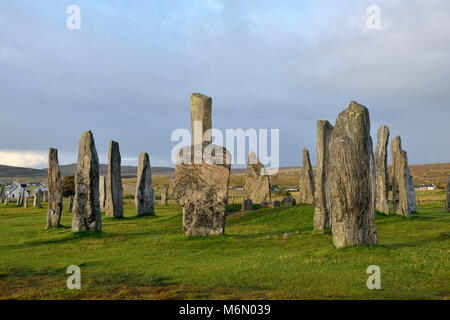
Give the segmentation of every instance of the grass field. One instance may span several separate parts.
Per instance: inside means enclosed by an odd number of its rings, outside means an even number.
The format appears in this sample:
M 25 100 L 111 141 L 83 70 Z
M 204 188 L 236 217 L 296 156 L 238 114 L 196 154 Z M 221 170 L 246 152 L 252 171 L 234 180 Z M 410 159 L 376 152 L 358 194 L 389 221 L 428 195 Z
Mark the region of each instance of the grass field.
M 125 205 L 125 219 L 103 218 L 103 231 L 99 233 L 71 233 L 68 227 L 44 231 L 46 209 L 18 208 L 12 204 L 0 206 L 0 299 L 258 299 L 450 299 L 450 215 L 444 212 L 442 200 L 420 205 L 419 212 L 408 219 L 397 216 L 375 215 L 380 245 L 337 250 L 333 247 L 331 232 L 319 233 L 312 230 L 313 206 L 302 205 L 291 208 L 277 208 L 258 210 L 244 215 L 236 214 L 227 217 L 226 236 L 193 238 L 185 236 L 181 229 L 181 208 L 175 204 L 164 207 L 156 206 L 156 217 L 134 217 L 134 204 L 129 200 Z M 367 267 L 374 264 L 380 266 L 382 291 L 366 289 Z M 81 266 L 81 290 L 66 289 L 66 268 L 70 265 Z M 71 226 L 71 214 L 64 212 L 61 224 Z M 287 238 L 283 238 L 284 233 L 293 233 Z

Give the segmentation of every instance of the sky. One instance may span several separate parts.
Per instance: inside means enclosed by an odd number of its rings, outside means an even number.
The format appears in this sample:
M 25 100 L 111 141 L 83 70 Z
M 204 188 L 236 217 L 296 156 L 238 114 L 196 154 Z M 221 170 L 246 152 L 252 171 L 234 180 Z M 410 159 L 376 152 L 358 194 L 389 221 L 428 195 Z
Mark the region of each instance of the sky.
M 0 5 L 0 152 L 0 164 L 38 168 L 47 168 L 48 147 L 58 148 L 60 164 L 76 163 L 78 142 L 83 131 L 92 130 L 101 163 L 107 163 L 108 144 L 111 139 L 119 142 L 123 165 L 136 165 L 140 152 L 148 152 L 153 166 L 174 166 L 170 158 L 171 150 L 178 143 L 171 140 L 171 133 L 178 128 L 190 128 L 190 93 L 200 92 L 213 98 L 213 127 L 220 129 L 279 129 L 280 166 L 300 166 L 302 149 L 308 148 L 315 164 L 316 120 L 324 119 L 334 123 L 338 114 L 353 100 L 369 107 L 372 137 L 375 145 L 377 128 L 381 125 L 390 126 L 391 136 L 401 135 L 403 148 L 407 151 L 410 164 L 450 162 L 450 0 L 411 0 L 271 1 L 267 0 L 141 1 L 98 0 L 94 1 L 37 1 L 1 0 Z M 78 5 L 81 11 L 81 29 L 69 30 L 65 24 L 70 15 L 65 12 L 70 5 Z M 367 8 L 372 5 L 380 7 L 380 29 L 369 29 Z

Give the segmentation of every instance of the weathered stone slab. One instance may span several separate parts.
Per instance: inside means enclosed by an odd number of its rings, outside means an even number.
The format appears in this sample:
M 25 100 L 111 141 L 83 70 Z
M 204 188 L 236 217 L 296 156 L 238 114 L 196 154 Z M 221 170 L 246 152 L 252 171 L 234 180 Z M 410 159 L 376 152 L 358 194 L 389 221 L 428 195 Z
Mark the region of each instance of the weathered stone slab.
M 42 197 L 43 192 L 39 190 L 35 190 L 34 194 L 34 199 L 33 206 L 36 208 L 42 208 L 42 203 L 41 205 Z
M 448 179 L 446 185 L 446 211 L 449 212 L 450 212 L 450 176 L 449 174 Z
M 6 198 L 6 194 L 5 187 L 3 184 L 0 189 L 1 189 L 0 192 L 0 199 L 1 203 L 5 203 L 4 202 Z
M 401 148 L 401 140 L 400 136 L 396 136 L 391 143 L 392 167 L 393 172 L 392 183 L 392 201 L 395 215 L 396 213 L 405 217 L 409 217 L 411 212 L 416 212 L 417 208 L 414 188 L 408 165 L 407 153 Z
M 369 112 L 367 108 L 352 101 L 346 109 L 339 114 L 330 138 L 329 151 L 330 172 L 328 176 L 330 192 L 333 241 L 336 248 L 342 248 L 348 246 L 357 246 L 377 243 L 377 235 L 374 223 L 375 201 L 375 175 L 374 160 L 370 130 L 370 121 Z
M 165 186 L 164 186 L 161 192 L 161 205 L 166 206 L 168 205 L 168 188 Z
M 99 197 L 101 211 L 104 212 L 106 207 L 106 184 L 107 180 L 106 176 L 100 176 L 99 181 Z
M 315 184 L 315 197 L 314 226 L 314 230 L 323 230 L 331 227 L 331 200 L 328 180 L 329 168 L 329 162 L 328 147 L 333 127 L 327 120 L 319 120 L 317 123 L 317 145 L 316 149 L 317 155 L 316 175 Z
M 314 204 L 314 179 L 313 170 L 311 164 L 309 152 L 307 149 L 303 149 L 303 154 L 302 167 L 300 172 L 299 187 L 299 203 Z
M 376 186 L 376 208 L 377 210 L 386 214 L 389 214 L 390 212 L 388 200 L 389 190 L 389 178 L 387 164 L 387 149 L 390 132 L 388 126 L 381 126 L 378 130 L 377 139 L 377 145 L 375 155 L 374 154 L 375 160 Z
M 211 115 L 212 105 L 212 98 L 198 93 L 192 93 L 191 96 L 191 119 L 192 141 L 192 145 L 201 144 L 205 143 L 209 145 L 212 141 L 212 119 Z
M 114 141 L 110 141 L 109 148 L 109 160 L 107 180 L 106 187 L 106 201 L 105 212 L 107 217 L 122 218 L 123 216 L 123 191 L 121 175 L 121 157 L 119 149 L 119 144 Z
M 264 167 L 262 163 L 258 160 L 254 152 L 250 152 L 248 158 L 247 167 L 244 179 L 245 186 L 244 187 L 248 198 L 252 200 L 254 204 L 255 203 L 267 202 L 271 202 L 270 185 L 270 181 L 269 176 L 264 174 Z
M 242 212 L 253 211 L 253 203 L 251 199 L 244 199 L 242 203 Z
M 284 207 L 291 207 L 296 205 L 296 201 L 294 197 L 290 196 L 286 196 L 288 197 L 283 198 L 281 202 L 281 206 Z
M 72 219 L 72 231 L 76 232 L 81 231 L 101 231 L 102 223 L 99 196 L 99 161 L 92 132 L 89 131 L 82 134 L 79 144 L 77 170 L 75 177 L 75 190 L 74 205 Z
M 59 227 L 60 221 L 63 206 L 62 182 L 58 159 L 58 153 L 57 149 L 50 148 L 49 153 L 48 179 L 48 201 L 47 222 L 46 227 Z
M 68 203 L 69 205 L 68 210 L 71 214 L 73 211 L 74 196 L 72 195 L 70 195 L 68 199 Z
M 141 153 L 139 158 L 137 178 L 137 183 L 135 196 L 136 214 L 137 216 L 146 215 L 154 215 L 154 205 L 153 194 L 152 181 L 151 168 L 150 161 L 148 153 Z
M 208 163 L 196 164 L 194 160 L 195 154 L 195 146 L 189 146 L 181 149 L 178 154 L 175 176 L 171 181 L 171 188 L 173 196 L 183 208 L 183 229 L 188 236 L 201 236 L 220 235 L 224 233 L 225 227 L 225 217 L 230 171 L 230 155 L 226 149 L 215 145 L 215 157 L 222 157 L 222 161 Z M 186 153 L 191 155 L 191 163 L 181 163 L 181 159 L 186 159 Z

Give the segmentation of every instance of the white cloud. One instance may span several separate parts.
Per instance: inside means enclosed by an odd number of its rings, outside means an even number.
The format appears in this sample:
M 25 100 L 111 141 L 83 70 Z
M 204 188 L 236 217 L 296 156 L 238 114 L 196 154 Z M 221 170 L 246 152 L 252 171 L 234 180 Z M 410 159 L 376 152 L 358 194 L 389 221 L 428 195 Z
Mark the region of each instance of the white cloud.
M 46 154 L 42 152 L 38 151 L 10 151 L 0 150 L 0 164 L 4 165 L 22 167 L 26 167 L 41 168 L 46 166 L 48 159 Z

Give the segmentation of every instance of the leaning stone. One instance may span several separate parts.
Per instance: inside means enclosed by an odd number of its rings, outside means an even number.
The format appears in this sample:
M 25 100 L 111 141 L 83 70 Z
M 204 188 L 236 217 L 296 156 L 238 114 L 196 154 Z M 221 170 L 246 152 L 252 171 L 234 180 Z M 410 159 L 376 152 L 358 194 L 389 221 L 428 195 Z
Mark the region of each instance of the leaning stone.
M 107 180 L 106 176 L 100 176 L 99 181 L 99 197 L 101 211 L 103 211 L 104 213 L 106 206 L 106 184 Z
M 331 227 L 331 202 L 328 178 L 329 174 L 329 162 L 328 147 L 333 127 L 327 120 L 319 120 L 317 123 L 317 145 L 316 149 L 317 155 L 316 175 L 315 186 L 315 197 L 314 226 L 314 230 L 323 230 Z
M 299 203 L 314 204 L 314 179 L 313 172 L 311 164 L 309 152 L 307 149 L 303 149 L 303 157 L 302 166 L 300 174 L 299 187 Z
M 150 161 L 148 153 L 141 153 L 139 158 L 136 191 L 135 196 L 136 214 L 137 216 L 148 215 L 154 215 L 154 207 L 152 183 L 152 178 Z
M 288 197 L 283 198 L 281 202 L 282 207 L 291 207 L 296 205 L 296 201 L 294 197 L 290 196 L 286 196 Z
M 392 167 L 393 174 L 392 181 L 392 201 L 395 214 L 401 215 L 405 217 L 409 217 L 411 212 L 416 212 L 417 208 L 414 188 L 408 165 L 407 153 L 401 148 L 401 140 L 400 136 L 396 136 L 391 143 Z
M 329 145 L 330 174 L 327 178 L 330 184 L 331 210 L 333 241 L 336 248 L 342 248 L 348 246 L 357 246 L 377 243 L 377 235 L 374 223 L 375 201 L 375 175 L 374 160 L 370 130 L 370 121 L 369 112 L 367 108 L 352 101 L 346 109 L 339 114 L 332 132 Z
M 110 141 L 109 148 L 109 160 L 107 180 L 106 193 L 106 201 L 105 212 L 107 217 L 119 218 L 123 218 L 123 193 L 121 173 L 121 157 L 119 149 L 119 144 L 114 141 Z
M 376 186 L 376 209 L 381 212 L 388 214 L 390 213 L 388 198 L 389 192 L 389 177 L 387 167 L 387 149 L 390 132 L 388 126 L 382 126 L 378 129 L 377 140 L 377 145 L 375 155 L 374 154 L 375 160 Z
M 50 148 L 49 153 L 48 181 L 48 201 L 47 222 L 46 227 L 58 227 L 60 223 L 61 215 L 63 206 L 62 182 L 58 159 L 58 153 L 57 149 Z
M 449 212 L 450 212 L 450 176 L 449 174 L 448 179 L 446 185 L 446 211 Z
M 245 199 L 242 204 L 242 212 L 252 211 L 253 209 L 253 203 L 251 199 Z
M 270 187 L 270 180 L 268 175 L 265 175 L 264 167 L 261 162 L 257 158 L 255 152 L 250 152 L 248 159 L 247 167 L 244 179 L 245 185 L 244 187 L 247 194 L 247 197 L 253 201 L 253 203 L 267 202 L 271 202 Z
M 92 132 L 88 131 L 83 134 L 79 143 L 78 160 L 75 178 L 75 190 L 74 205 L 72 219 L 72 232 L 85 231 L 101 231 L 102 223 L 99 196 L 99 161 Z

